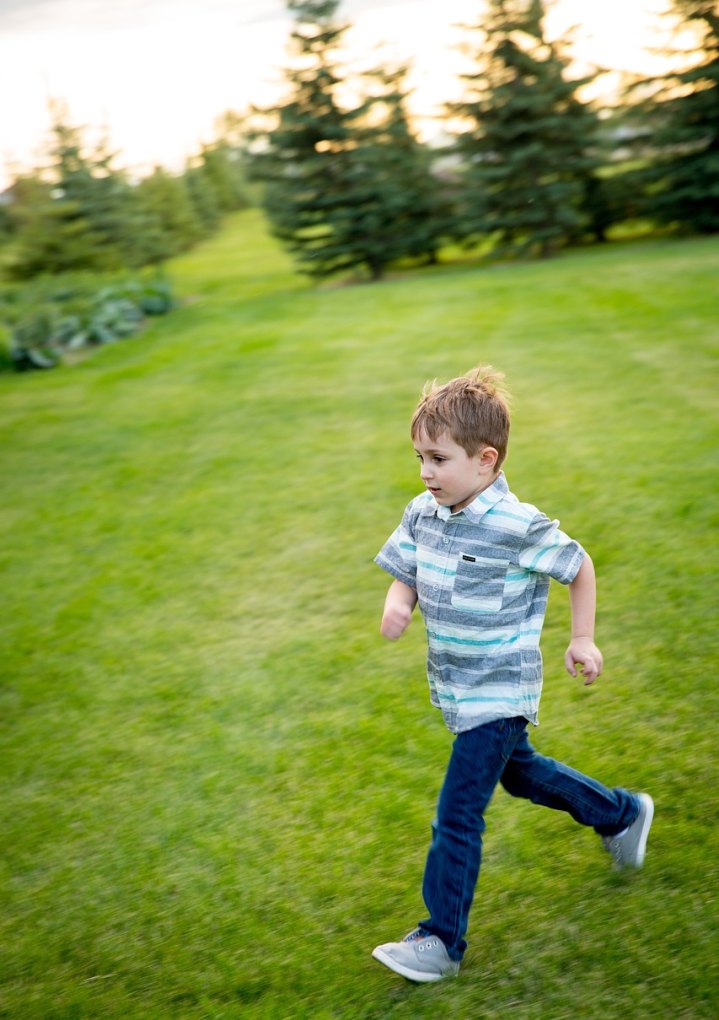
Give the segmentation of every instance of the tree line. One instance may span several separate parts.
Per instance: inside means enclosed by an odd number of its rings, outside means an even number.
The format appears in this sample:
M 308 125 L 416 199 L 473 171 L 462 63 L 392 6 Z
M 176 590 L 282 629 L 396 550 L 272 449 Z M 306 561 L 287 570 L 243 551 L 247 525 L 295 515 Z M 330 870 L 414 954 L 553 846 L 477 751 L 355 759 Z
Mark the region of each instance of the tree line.
M 58 109 L 47 168 L 15 180 L 10 201 L 0 208 L 0 227 L 12 241 L 4 272 L 17 279 L 80 268 L 108 268 L 157 264 L 215 230 L 226 213 L 249 202 L 250 187 L 257 186 L 272 231 L 292 254 L 299 269 L 315 279 L 355 269 L 379 279 L 390 265 L 409 260 L 436 261 L 441 248 L 451 242 L 501 255 L 548 256 L 569 244 L 602 242 L 613 225 L 641 218 L 659 229 L 714 233 L 719 227 L 719 14 L 715 0 L 672 0 L 677 29 L 692 26 L 698 45 L 683 70 L 632 84 L 619 107 L 610 112 L 583 98 L 583 90 L 600 72 L 576 79 L 570 75 L 570 39 L 547 38 L 544 0 L 489 0 L 479 23 L 465 27 L 465 46 L 470 62 L 461 100 L 447 105 L 443 145 L 421 143 L 408 113 L 407 67 L 372 68 L 359 75 L 350 72 L 344 37 L 350 26 L 339 18 L 340 0 L 286 0 L 293 19 L 284 99 L 271 109 L 253 110 L 248 116 L 226 115 L 221 139 L 203 148 L 180 175 L 159 168 L 138 182 L 116 169 L 106 144 L 88 152 L 80 133 Z
M 14 179 L 0 207 L 0 241 L 6 240 L 2 271 L 8 280 L 28 280 L 40 275 L 85 271 L 106 272 L 156 265 L 187 249 L 215 231 L 227 214 L 248 204 L 246 177 L 241 164 L 241 148 L 234 138 L 238 120 L 232 113 L 224 116 L 217 141 L 202 146 L 179 174 L 159 166 L 140 180 L 133 180 L 127 171 L 119 168 L 106 140 L 89 145 L 82 129 L 72 124 L 63 102 L 52 103 L 52 126 L 44 165 Z
M 677 28 L 694 27 L 698 45 L 686 70 L 633 84 L 613 116 L 582 98 L 582 91 L 600 72 L 578 79 L 570 77 L 569 39 L 550 40 L 545 33 L 545 0 L 489 0 L 478 24 L 465 27 L 465 46 L 474 68 L 463 76 L 464 98 L 446 106 L 449 141 L 440 148 L 429 149 L 418 141 L 407 112 L 406 68 L 372 71 L 359 84 L 343 74 L 343 38 L 348 26 L 338 20 L 339 0 L 287 0 L 296 21 L 291 38 L 294 59 L 287 71 L 288 97 L 279 107 L 264 111 L 264 126 L 255 133 L 253 170 L 265 186 L 263 204 L 275 234 L 293 254 L 299 267 L 314 278 L 360 266 L 376 279 L 397 259 L 424 258 L 432 262 L 447 241 L 486 248 L 496 255 L 548 256 L 567 244 L 604 241 L 612 224 L 643 218 L 660 228 L 707 232 L 719 230 L 719 10 L 714 0 L 673 0 Z M 362 96 L 348 106 L 347 95 Z

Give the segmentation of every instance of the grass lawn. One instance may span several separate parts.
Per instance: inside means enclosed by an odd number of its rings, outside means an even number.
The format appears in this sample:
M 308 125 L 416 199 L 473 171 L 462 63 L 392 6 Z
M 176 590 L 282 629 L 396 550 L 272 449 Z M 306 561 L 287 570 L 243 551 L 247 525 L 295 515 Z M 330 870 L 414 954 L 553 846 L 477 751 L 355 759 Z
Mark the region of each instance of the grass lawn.
M 661 241 L 586 250 L 546 263 L 484 266 L 460 262 L 367 285 L 313 287 L 296 275 L 253 212 L 236 217 L 222 235 L 171 266 L 184 306 L 139 336 L 53 372 L 0 377 L 2 584 L 0 731 L 3 785 L 0 938 L 0 1016 L 20 1020 L 332 1020 L 636 1018 L 716 1018 L 719 1014 L 717 685 L 716 482 L 719 240 Z M 568 617 L 566 590 L 553 589 L 543 643 L 546 677 L 537 747 L 606 781 L 652 792 L 657 811 L 644 870 L 613 874 L 595 836 L 561 815 L 497 794 L 488 813 L 484 865 L 471 922 L 469 952 L 457 982 L 413 987 L 370 960 L 374 944 L 402 936 L 422 915 L 420 884 L 431 819 L 452 738 L 427 698 L 421 621 L 396 645 L 381 641 L 377 626 L 387 580 L 371 559 L 421 485 L 406 426 L 424 379 L 458 375 L 481 361 L 504 369 L 515 401 L 508 476 L 514 492 L 545 510 L 591 551 L 599 574 L 599 638 L 606 674 L 589 690 L 563 673 Z

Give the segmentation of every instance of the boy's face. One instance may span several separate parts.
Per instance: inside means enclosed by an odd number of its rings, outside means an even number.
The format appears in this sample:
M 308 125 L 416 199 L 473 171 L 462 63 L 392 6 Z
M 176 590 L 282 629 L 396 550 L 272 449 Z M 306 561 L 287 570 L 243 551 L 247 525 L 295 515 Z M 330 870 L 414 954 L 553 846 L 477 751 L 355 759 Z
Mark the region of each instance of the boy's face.
M 454 513 L 470 504 L 480 492 L 492 484 L 497 475 L 496 467 L 497 451 L 491 447 L 484 447 L 473 456 L 469 456 L 463 447 L 457 444 L 446 430 L 433 440 L 423 430 L 414 438 L 414 446 L 421 465 L 420 474 L 422 480 L 439 505 L 450 507 Z

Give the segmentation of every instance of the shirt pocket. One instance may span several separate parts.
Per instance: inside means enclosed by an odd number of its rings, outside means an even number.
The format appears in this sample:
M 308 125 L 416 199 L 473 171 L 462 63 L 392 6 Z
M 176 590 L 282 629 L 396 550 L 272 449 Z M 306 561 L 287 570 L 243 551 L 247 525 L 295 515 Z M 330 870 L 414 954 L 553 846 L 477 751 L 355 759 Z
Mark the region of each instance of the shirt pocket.
M 501 610 L 504 598 L 507 572 L 511 561 L 506 559 L 478 557 L 465 555 L 459 557 L 451 599 L 452 607 L 463 612 L 482 613 L 496 613 Z

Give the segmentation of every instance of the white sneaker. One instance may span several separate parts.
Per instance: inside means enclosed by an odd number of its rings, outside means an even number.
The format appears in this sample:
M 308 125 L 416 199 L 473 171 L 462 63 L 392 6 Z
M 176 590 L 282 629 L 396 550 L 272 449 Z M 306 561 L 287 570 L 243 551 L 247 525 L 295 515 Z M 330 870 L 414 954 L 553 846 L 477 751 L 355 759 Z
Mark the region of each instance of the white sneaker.
M 450 958 L 443 942 L 436 936 L 426 932 L 420 927 L 411 932 L 400 942 L 392 942 L 380 945 L 373 950 L 372 956 L 390 969 L 411 981 L 420 982 L 434 982 L 458 975 L 460 964 Z
M 640 868 L 644 861 L 647 839 L 653 818 L 654 806 L 652 798 L 646 793 L 639 794 L 640 808 L 637 818 L 621 835 L 602 837 L 602 842 L 605 848 L 612 856 L 615 869 L 632 868 Z

